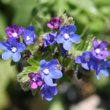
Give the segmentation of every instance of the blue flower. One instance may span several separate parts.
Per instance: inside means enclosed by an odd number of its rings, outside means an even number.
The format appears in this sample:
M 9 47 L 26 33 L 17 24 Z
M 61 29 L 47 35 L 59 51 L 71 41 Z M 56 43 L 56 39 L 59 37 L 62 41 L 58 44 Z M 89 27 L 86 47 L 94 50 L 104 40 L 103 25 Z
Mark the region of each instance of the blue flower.
M 100 74 L 102 74 L 104 76 L 108 76 L 109 74 L 109 70 L 108 72 L 107 68 L 110 67 L 110 61 L 99 60 L 93 56 L 91 52 L 85 52 L 81 55 L 83 56 L 79 56 L 75 59 L 75 63 L 80 64 L 81 64 L 82 67 L 87 70 L 92 70 L 96 72 L 96 78 L 99 79 L 100 79 Z
M 46 46 L 54 44 L 56 43 L 55 39 L 56 39 L 57 32 L 54 32 L 50 33 L 45 36 L 44 37 L 44 47 L 48 47 Z
M 42 78 L 47 85 L 52 86 L 57 84 L 53 82 L 53 79 L 58 79 L 62 77 L 62 73 L 60 69 L 58 69 L 59 65 L 58 61 L 53 59 L 54 60 L 50 60 L 49 62 L 44 61 L 46 60 L 41 60 L 40 63 L 40 73 Z
M 94 64 L 94 69 L 96 72 L 96 78 L 99 79 L 100 79 L 100 74 L 101 74 L 106 77 L 107 76 L 109 75 L 108 67 L 110 67 L 110 61 L 105 61 L 104 60 L 95 62 L 97 64 Z
M 12 58 L 14 62 L 18 62 L 19 61 L 21 57 L 20 53 L 25 50 L 25 45 L 21 43 L 18 43 L 15 39 L 9 38 L 7 42 L 0 42 L 0 48 L 6 51 L 2 54 L 2 59 L 7 60 L 12 57 Z
M 56 40 L 58 44 L 63 44 L 63 48 L 66 50 L 70 50 L 72 45 L 72 43 L 76 43 L 76 44 L 80 42 L 80 38 L 79 35 L 73 33 L 76 31 L 76 26 L 74 25 L 70 25 L 68 26 L 62 26 L 60 30 L 60 34 L 57 36 Z
M 26 30 L 25 28 L 24 31 L 22 35 L 23 37 L 24 42 L 26 45 L 30 45 L 35 43 L 36 39 L 35 30 L 33 26 L 29 26 Z
M 56 87 L 54 86 L 48 86 L 45 84 L 40 88 L 42 89 L 40 89 L 42 94 L 42 98 L 48 101 L 51 101 L 53 99 L 54 95 L 57 95 L 58 93 L 58 91 Z
M 79 56 L 75 59 L 75 63 L 80 64 L 81 64 L 82 67 L 87 70 L 92 70 L 92 66 L 91 66 L 93 59 L 92 61 L 92 56 L 91 52 L 87 51 L 89 52 L 85 52 L 81 55 L 83 56 Z
M 108 43 L 107 41 L 102 41 L 99 45 L 98 42 L 96 39 L 93 41 L 93 47 L 92 52 L 93 56 L 100 60 L 102 60 L 109 56 L 110 56 L 110 52 L 107 51 L 107 47 Z

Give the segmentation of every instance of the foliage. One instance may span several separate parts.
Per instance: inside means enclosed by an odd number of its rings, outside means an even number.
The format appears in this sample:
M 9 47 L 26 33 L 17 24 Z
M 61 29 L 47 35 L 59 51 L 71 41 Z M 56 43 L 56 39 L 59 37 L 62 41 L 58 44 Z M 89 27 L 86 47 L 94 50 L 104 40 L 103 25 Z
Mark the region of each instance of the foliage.
M 82 42 L 78 47 L 74 45 L 73 45 L 71 51 L 70 49 L 70 54 L 72 54 L 75 56 L 81 55 L 81 51 L 90 50 L 91 46 L 91 42 L 94 36 L 98 38 L 110 41 L 109 39 L 110 29 L 110 16 L 109 12 L 110 8 L 110 0 L 80 0 L 82 1 L 74 0 L 26 0 L 1 0 L 0 3 L 0 40 L 6 39 L 5 29 L 7 25 L 16 24 L 24 26 L 32 25 L 35 27 L 36 31 L 37 37 L 40 37 L 44 32 L 48 32 L 49 31 L 47 28 L 46 24 L 49 20 L 51 16 L 59 16 L 65 12 L 65 10 L 69 17 L 71 15 L 75 21 L 75 25 L 76 24 L 78 29 L 77 32 L 81 36 L 82 40 L 83 38 L 86 39 L 81 41 Z M 38 63 L 45 54 L 41 54 L 40 52 L 36 54 L 36 59 L 35 57 L 33 61 L 33 58 L 28 60 L 28 67 L 24 67 L 24 68 L 23 72 L 27 74 L 27 73 L 32 71 L 34 72 L 39 69 Z M 70 68 L 73 62 L 68 59 L 67 60 L 60 58 L 59 59 L 60 61 L 64 61 L 62 63 L 66 62 L 68 64 L 68 68 Z M 9 78 L 8 75 L 9 73 L 10 75 L 15 72 L 7 72 L 6 77 L 7 82 Z M 52 59 L 52 55 L 48 56 L 47 55 L 46 59 L 50 60 L 51 57 Z M 6 86 L 5 84 L 5 86 L 1 86 L 2 84 L 0 86 L 1 87 L 2 87 L 1 90 L 4 90 Z M 48 48 L 49 50 L 50 51 L 54 48 L 54 51 L 57 49 L 55 48 L 54 47 L 52 48 Z M 86 48 L 85 41 L 86 41 L 87 46 L 89 44 L 90 47 Z M 49 54 L 48 50 L 47 52 L 46 50 L 46 54 Z M 2 67 L 0 75 L 2 74 Z M 35 62 L 35 60 L 38 60 L 38 62 Z M 75 52 L 76 54 L 76 55 L 74 54 Z M 39 47 L 34 47 L 37 48 Z M 2 66 L 2 61 L 1 64 Z M 39 55 L 39 59 L 38 57 Z

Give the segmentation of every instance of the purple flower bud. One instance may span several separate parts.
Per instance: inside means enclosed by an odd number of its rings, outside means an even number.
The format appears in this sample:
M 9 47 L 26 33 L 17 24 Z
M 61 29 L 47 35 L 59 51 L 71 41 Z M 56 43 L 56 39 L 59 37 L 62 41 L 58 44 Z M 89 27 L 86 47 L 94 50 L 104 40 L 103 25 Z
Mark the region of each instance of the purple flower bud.
M 60 18 L 51 18 L 50 22 L 46 25 L 51 29 L 56 29 L 60 28 L 60 27 L 62 23 L 62 19 Z
M 18 27 L 17 25 L 13 25 L 11 26 L 6 28 L 6 34 L 7 34 L 9 38 L 13 38 L 16 39 L 20 38 L 21 33 L 22 35 L 23 29 L 22 27 Z
M 99 45 L 98 42 L 96 39 L 93 41 L 93 46 L 92 55 L 97 58 L 97 59 L 102 60 L 109 56 L 110 56 L 110 52 L 107 51 L 107 45 L 108 45 L 107 41 L 102 41 Z
M 28 75 L 30 79 L 30 85 L 31 89 L 34 89 L 32 90 L 39 88 L 37 87 L 41 87 L 43 83 L 41 78 L 40 74 L 36 73 L 29 73 L 29 75 Z
M 30 50 L 26 50 L 24 54 L 23 55 L 23 59 L 27 60 L 27 59 L 31 57 L 32 53 L 31 54 Z

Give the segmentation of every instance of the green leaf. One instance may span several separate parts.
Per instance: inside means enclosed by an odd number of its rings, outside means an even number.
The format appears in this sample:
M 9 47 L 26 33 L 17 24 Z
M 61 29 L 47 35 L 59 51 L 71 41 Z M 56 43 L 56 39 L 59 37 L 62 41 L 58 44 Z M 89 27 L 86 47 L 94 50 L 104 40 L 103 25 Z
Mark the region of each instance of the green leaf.
M 32 59 L 28 59 L 28 63 L 33 66 L 39 66 L 39 61 L 37 61 L 31 58 Z
M 37 66 L 27 66 L 29 67 L 25 67 L 23 71 L 23 73 L 35 72 L 39 71 L 39 67 Z

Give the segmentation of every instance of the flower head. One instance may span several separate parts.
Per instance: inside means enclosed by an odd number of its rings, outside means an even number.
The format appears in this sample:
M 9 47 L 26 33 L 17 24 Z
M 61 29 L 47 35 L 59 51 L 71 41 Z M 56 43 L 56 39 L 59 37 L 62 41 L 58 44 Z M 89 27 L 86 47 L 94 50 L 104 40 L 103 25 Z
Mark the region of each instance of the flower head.
M 51 29 L 56 29 L 60 28 L 62 21 L 62 19 L 60 18 L 51 18 L 50 22 L 46 25 Z
M 12 58 L 14 62 L 18 62 L 19 61 L 21 57 L 20 53 L 25 50 L 25 45 L 22 43 L 18 43 L 15 39 L 11 38 L 10 38 L 6 41 L 8 42 L 0 42 L 0 48 L 6 51 L 2 54 L 2 59 L 7 60 L 12 57 Z
M 63 44 L 63 48 L 66 50 L 70 50 L 72 45 L 72 43 L 77 43 L 75 44 L 79 43 L 80 39 L 80 37 L 76 34 L 73 33 L 76 31 L 76 26 L 74 25 L 70 25 L 68 26 L 62 26 L 60 30 L 60 34 L 57 36 L 56 40 L 58 44 Z
M 51 101 L 53 99 L 54 95 L 57 95 L 58 91 L 56 87 L 57 86 L 47 86 L 45 83 L 41 88 L 42 98 L 48 101 Z
M 106 61 L 102 60 L 100 62 L 100 60 L 94 63 L 97 63 L 95 64 L 94 65 L 94 69 L 96 72 L 96 78 L 99 79 L 100 79 L 100 74 L 101 74 L 106 77 L 107 76 L 109 75 L 108 67 L 110 67 L 110 61 Z
M 80 64 L 81 64 L 82 67 L 87 70 L 91 70 L 92 68 L 91 64 L 92 66 L 93 57 L 91 53 L 92 52 L 85 52 L 81 55 L 83 56 L 79 56 L 75 59 L 75 63 Z
M 13 25 L 11 26 L 6 28 L 6 34 L 7 34 L 9 38 L 13 38 L 16 39 L 20 38 L 21 35 L 23 31 L 23 28 L 21 27 L 16 26 L 18 25 Z
M 62 77 L 62 73 L 60 69 L 57 68 L 59 64 L 57 60 L 51 60 L 48 62 L 44 61 L 46 60 L 41 60 L 40 63 L 40 73 L 42 78 L 47 85 L 52 86 L 57 84 L 53 82 L 53 79 L 58 79 Z
M 43 82 L 41 78 L 40 74 L 36 73 L 29 73 L 28 75 L 30 79 L 30 85 L 31 89 L 37 89 L 37 88 L 42 86 Z
M 82 67 L 87 70 L 92 70 L 96 72 L 96 78 L 99 79 L 100 79 L 100 74 L 102 74 L 104 76 L 108 76 L 109 74 L 109 70 L 108 72 L 107 68 L 110 67 L 110 62 L 109 61 L 99 60 L 92 55 L 91 52 L 85 52 L 81 55 L 83 56 L 79 56 L 75 59 L 75 63 L 80 64 L 81 64 Z
M 109 56 L 110 56 L 110 52 L 107 51 L 107 47 L 108 43 L 106 41 L 102 41 L 99 45 L 98 42 L 96 39 L 93 41 L 93 48 L 92 52 L 93 56 L 100 60 L 102 60 Z
M 54 32 L 50 33 L 45 36 L 44 37 L 44 47 L 47 47 L 49 45 L 55 44 L 56 41 L 55 41 L 57 33 L 58 32 Z
M 33 26 L 29 26 L 26 30 L 25 28 L 24 31 L 22 35 L 23 35 L 23 39 L 25 44 L 28 45 L 34 44 L 36 40 L 35 30 Z

